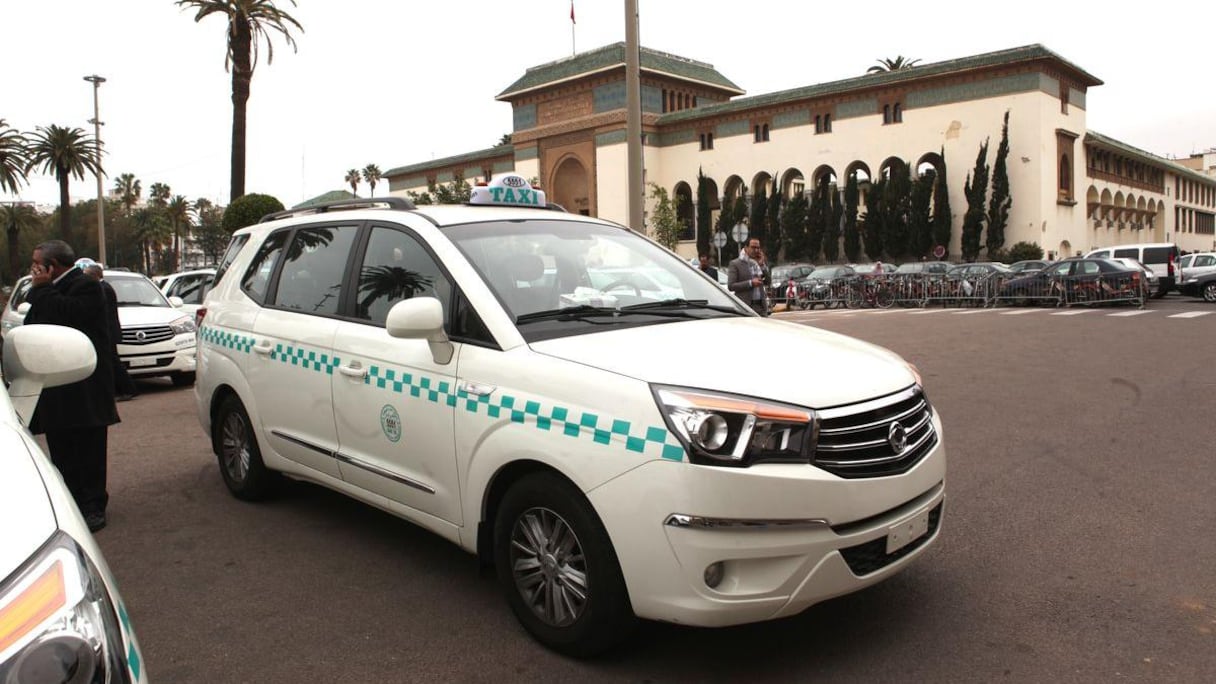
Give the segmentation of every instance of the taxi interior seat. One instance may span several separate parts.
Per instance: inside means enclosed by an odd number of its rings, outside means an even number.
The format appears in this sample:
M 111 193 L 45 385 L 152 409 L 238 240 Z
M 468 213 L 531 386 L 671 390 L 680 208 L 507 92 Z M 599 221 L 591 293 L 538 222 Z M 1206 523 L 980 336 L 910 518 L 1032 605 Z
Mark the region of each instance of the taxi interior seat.
M 516 315 L 555 308 L 557 304 L 556 293 L 553 287 L 544 283 L 544 264 L 542 259 L 535 254 L 517 253 L 508 256 L 504 261 L 505 271 L 504 295 L 511 310 Z

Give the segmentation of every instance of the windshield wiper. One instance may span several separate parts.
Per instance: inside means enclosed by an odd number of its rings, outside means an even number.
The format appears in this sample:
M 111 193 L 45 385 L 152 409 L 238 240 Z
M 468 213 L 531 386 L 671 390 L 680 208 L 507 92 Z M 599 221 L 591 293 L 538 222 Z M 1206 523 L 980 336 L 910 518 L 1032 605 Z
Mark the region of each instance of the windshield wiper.
M 593 306 L 585 304 L 555 309 L 538 311 L 519 315 L 515 319 L 516 324 L 525 323 L 540 320 L 554 319 L 559 320 L 575 320 L 588 317 L 599 316 L 615 316 L 620 312 L 614 307 Z
M 651 313 L 655 310 L 662 309 L 690 309 L 709 310 L 740 315 L 745 315 L 735 307 L 708 304 L 707 300 L 688 300 L 680 298 L 673 298 L 664 300 L 631 305 L 620 308 L 622 312 L 634 311 Z

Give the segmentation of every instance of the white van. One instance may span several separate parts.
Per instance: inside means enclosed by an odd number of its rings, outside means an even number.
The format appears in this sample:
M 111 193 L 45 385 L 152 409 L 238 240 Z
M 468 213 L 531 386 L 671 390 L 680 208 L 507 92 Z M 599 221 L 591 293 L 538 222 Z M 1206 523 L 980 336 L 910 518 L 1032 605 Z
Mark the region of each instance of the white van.
M 1176 267 L 1179 256 L 1178 247 L 1172 243 L 1141 243 L 1137 244 L 1115 245 L 1094 250 L 1085 255 L 1088 258 L 1133 258 L 1152 270 L 1157 277 L 1157 289 L 1153 296 L 1159 298 L 1176 288 Z

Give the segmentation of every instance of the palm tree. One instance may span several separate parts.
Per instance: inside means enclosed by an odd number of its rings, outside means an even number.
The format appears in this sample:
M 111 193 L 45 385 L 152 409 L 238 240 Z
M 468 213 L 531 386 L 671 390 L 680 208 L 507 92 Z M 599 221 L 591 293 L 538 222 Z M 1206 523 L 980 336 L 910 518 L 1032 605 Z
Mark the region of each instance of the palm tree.
M 190 226 L 191 206 L 189 200 L 182 195 L 176 195 L 168 202 L 167 213 L 173 232 L 173 249 L 174 256 L 173 271 L 180 270 L 181 266 L 181 240 L 180 229 L 183 224 Z
M 170 237 L 171 229 L 163 211 L 158 211 L 153 207 L 144 207 L 135 211 L 131 218 L 135 229 L 136 238 L 141 241 L 144 266 L 143 271 L 146 275 L 152 272 L 151 246 L 160 245 Z
M 368 164 L 362 171 L 363 179 L 370 185 L 370 194 L 373 198 L 375 187 L 382 177 L 382 173 L 378 166 L 374 164 Z
M 345 181 L 347 183 L 351 186 L 353 195 L 357 196 L 357 186 L 361 179 L 361 173 L 359 169 L 351 169 L 346 172 Z
M 902 55 L 898 55 L 895 59 L 879 59 L 877 64 L 869 68 L 866 73 L 878 73 L 892 71 L 897 71 L 911 68 L 921 61 L 920 59 L 905 59 Z
M 69 128 L 52 125 L 46 128 L 40 127 L 29 138 L 27 171 L 40 166 L 43 173 L 53 174 L 59 182 L 60 205 L 59 210 L 60 237 L 71 244 L 71 224 L 69 188 L 69 178 L 73 176 L 82 181 L 86 172 L 98 175 L 104 175 L 99 156 L 99 147 L 95 138 L 79 128 Z
M 162 208 L 166 206 L 171 194 L 171 189 L 169 185 L 161 182 L 155 182 L 150 186 L 149 193 L 149 198 L 151 203 Z
M 44 218 L 38 214 L 31 203 L 25 202 L 15 202 L 0 206 L 0 224 L 6 229 L 9 258 L 9 267 L 10 275 L 14 281 L 20 272 L 21 264 L 18 241 L 21 229 L 32 229 L 38 227 Z
M 134 205 L 138 203 L 142 192 L 141 181 L 130 173 L 122 173 L 115 180 L 113 191 L 118 197 L 119 201 L 123 206 L 126 214 L 129 216 Z
M 21 184 L 26 182 L 27 154 L 27 141 L 23 135 L 14 129 L 8 127 L 4 119 L 0 119 L 0 192 L 8 192 L 16 194 Z
M 245 191 L 246 107 L 250 94 L 251 81 L 257 62 L 259 45 L 264 39 L 268 52 L 267 64 L 273 63 L 272 31 L 278 31 L 295 52 L 295 41 L 290 31 L 292 26 L 303 33 L 303 28 L 295 18 L 275 6 L 274 0 L 176 0 L 178 6 L 197 10 L 194 19 L 196 23 L 209 15 L 216 14 L 227 18 L 228 24 L 225 67 L 231 71 L 233 113 L 232 126 L 230 201 L 243 196 Z M 292 7 L 296 6 L 295 0 L 291 0 Z

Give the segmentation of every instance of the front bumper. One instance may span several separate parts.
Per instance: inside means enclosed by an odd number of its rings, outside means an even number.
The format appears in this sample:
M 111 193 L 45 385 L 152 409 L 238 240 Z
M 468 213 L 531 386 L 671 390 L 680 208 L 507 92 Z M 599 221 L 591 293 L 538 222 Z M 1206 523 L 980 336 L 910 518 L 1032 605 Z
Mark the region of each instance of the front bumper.
M 147 345 L 118 345 L 120 359 L 130 376 L 151 376 L 168 375 L 186 372 L 196 372 L 196 346 L 193 334 L 184 334 L 163 342 Z
M 612 539 L 636 615 L 644 618 L 698 626 L 728 626 L 794 615 L 821 601 L 865 588 L 897 573 L 928 548 L 937 537 L 944 508 L 945 446 L 942 442 L 913 469 L 899 476 L 845 480 L 806 465 L 775 465 L 738 469 L 655 462 L 636 469 L 588 493 Z M 713 589 L 704 580 L 707 566 L 722 562 L 724 579 Z M 888 537 L 910 529 L 918 531 L 906 544 L 888 553 Z M 712 524 L 681 524 L 689 519 Z

